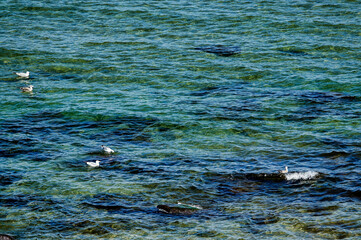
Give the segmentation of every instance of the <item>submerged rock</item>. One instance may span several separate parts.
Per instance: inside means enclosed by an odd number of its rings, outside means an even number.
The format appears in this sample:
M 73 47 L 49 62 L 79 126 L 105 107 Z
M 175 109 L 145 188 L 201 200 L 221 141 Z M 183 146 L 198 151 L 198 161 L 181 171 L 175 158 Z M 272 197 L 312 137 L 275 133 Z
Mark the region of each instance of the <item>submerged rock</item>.
M 231 56 L 235 54 L 240 53 L 240 48 L 236 46 L 232 46 L 216 45 L 213 45 L 209 46 L 203 46 L 194 48 L 197 50 L 200 50 L 205 52 L 212 53 L 219 56 L 224 56 L 226 57 Z
M 248 173 L 246 174 L 241 174 L 235 177 L 238 178 L 243 178 L 253 180 L 270 181 L 286 181 L 285 174 L 281 173 Z
M 186 205 L 173 206 L 163 205 L 158 205 L 157 207 L 159 211 L 164 213 L 178 215 L 190 215 L 195 213 L 200 210 L 200 208 L 192 206 Z
M 232 176 L 236 179 L 246 179 L 251 180 L 268 181 L 276 182 L 289 181 L 294 181 L 309 180 L 316 179 L 322 177 L 322 174 L 318 172 L 314 171 L 307 171 L 305 172 L 298 172 L 278 173 L 256 173 L 236 174 Z

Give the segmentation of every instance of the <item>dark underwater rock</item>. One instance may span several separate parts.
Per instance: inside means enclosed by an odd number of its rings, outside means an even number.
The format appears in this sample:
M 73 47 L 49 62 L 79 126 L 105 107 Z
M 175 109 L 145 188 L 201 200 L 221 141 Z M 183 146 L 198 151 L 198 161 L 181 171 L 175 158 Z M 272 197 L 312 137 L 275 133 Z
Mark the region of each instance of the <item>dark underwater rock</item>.
M 277 173 L 240 173 L 234 174 L 231 176 L 235 179 L 240 180 L 247 180 L 266 181 L 275 182 L 292 181 L 296 181 L 311 180 L 320 178 L 325 175 L 323 174 L 318 172 L 312 171 L 308 171 L 304 172 L 299 172 Z
M 233 176 L 237 179 L 242 179 L 255 180 L 266 181 L 271 181 L 278 182 L 285 181 L 286 179 L 285 174 L 281 173 L 248 173 L 244 174 L 237 174 Z
M 232 46 L 216 45 L 212 45 L 210 46 L 206 46 L 196 47 L 195 50 L 200 50 L 205 52 L 212 53 L 218 56 L 222 56 L 226 57 L 234 55 L 240 53 L 240 48 L 236 46 Z
M 159 211 L 164 213 L 178 215 L 191 215 L 195 213 L 200 210 L 199 208 L 188 206 L 186 206 L 182 205 L 178 206 L 159 205 L 158 204 L 157 208 Z

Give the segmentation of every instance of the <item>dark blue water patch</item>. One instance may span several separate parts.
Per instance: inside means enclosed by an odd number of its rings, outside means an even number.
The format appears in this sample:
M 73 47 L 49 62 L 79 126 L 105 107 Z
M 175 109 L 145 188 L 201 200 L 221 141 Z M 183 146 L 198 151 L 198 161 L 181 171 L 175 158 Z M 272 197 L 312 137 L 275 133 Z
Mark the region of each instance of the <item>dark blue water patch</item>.
M 0 171 L 0 186 L 6 186 L 11 184 L 22 179 L 22 175 L 20 173 L 12 171 Z
M 76 219 L 66 220 L 68 219 L 54 219 L 52 220 L 47 222 L 46 225 L 48 229 L 50 229 L 54 230 L 58 232 L 71 231 L 69 230 L 79 231 L 79 229 L 81 229 L 96 225 L 96 222 L 88 220 Z
M 351 192 L 346 189 L 340 189 L 339 184 L 344 180 L 332 178 L 330 180 L 322 174 L 318 177 L 311 179 L 288 180 L 284 177 L 280 177 L 280 174 L 250 173 L 238 173 L 234 174 L 228 174 L 220 175 L 212 181 L 218 182 L 217 188 L 218 194 L 218 201 L 227 202 L 238 201 L 237 199 L 243 199 L 244 201 L 255 196 L 266 196 L 274 198 L 279 198 L 283 201 L 291 202 L 300 199 L 304 199 L 304 201 L 337 201 L 338 194 L 344 194 Z
M 279 51 L 286 54 L 294 56 L 307 56 L 308 54 L 305 50 L 297 49 L 280 49 Z
M 49 221 L 47 219 L 38 221 L 42 224 L 40 225 L 30 225 L 25 229 L 30 232 L 35 232 L 39 234 L 43 232 L 45 233 L 49 233 L 49 231 L 55 232 L 58 239 L 61 235 L 61 238 L 72 238 L 76 235 L 80 234 L 95 235 L 92 237 L 99 236 L 104 236 L 104 234 L 108 234 L 112 229 L 110 223 L 101 223 L 93 221 L 87 219 L 83 219 L 73 218 L 68 217 L 66 218 L 53 219 Z
M 320 216 L 331 215 L 333 211 L 335 211 L 339 209 L 340 207 L 336 205 L 328 205 L 324 206 L 322 205 L 314 204 L 313 206 L 307 207 L 308 208 L 304 211 L 307 213 L 312 213 L 313 216 Z
M 45 230 L 49 231 L 50 229 L 56 232 L 58 236 L 71 237 L 75 235 L 83 234 L 90 235 L 94 238 L 109 238 L 108 233 L 115 233 L 121 231 L 127 231 L 131 230 L 135 228 L 140 229 L 138 228 L 146 229 L 152 231 L 162 223 L 162 221 L 156 221 L 155 223 L 153 219 L 146 223 L 142 223 L 147 213 L 143 212 L 138 213 L 134 212 L 129 214 L 120 214 L 115 217 L 111 215 L 111 220 L 107 221 L 103 221 L 93 220 L 90 218 L 80 218 L 76 217 L 71 219 L 67 218 L 53 219 L 50 221 L 45 222 Z M 109 211 L 108 214 L 117 213 L 117 211 Z M 103 209 L 97 209 L 100 211 Z M 35 225 L 33 228 L 35 231 Z
M 140 196 L 134 196 L 115 194 L 100 193 L 92 197 L 88 197 L 84 200 L 82 202 L 83 205 L 88 206 L 99 209 L 103 209 L 111 211 L 121 211 L 125 213 L 133 212 L 138 211 L 143 211 L 141 207 L 140 206 L 144 205 L 144 199 Z
M 3 58 L 8 58 L 17 57 L 28 56 L 34 54 L 33 52 L 29 51 L 22 51 L 13 49 L 9 49 L 2 47 L 0 47 L 0 57 Z
M 203 51 L 208 53 L 212 53 L 218 56 L 228 57 L 237 54 L 241 52 L 241 51 L 240 47 L 236 46 L 215 45 L 214 45 L 209 45 L 211 46 L 204 46 L 196 47 L 195 50 L 198 50 Z
M 208 86 L 210 87 L 203 88 L 199 90 L 191 92 L 190 95 L 193 96 L 200 96 L 198 97 L 206 96 L 212 94 L 216 93 L 214 92 L 218 92 L 224 87 L 218 86 Z
M 6 195 L 2 194 L 4 195 L 0 195 L 0 206 L 7 207 L 20 207 L 25 206 L 32 201 L 34 201 L 38 199 L 36 196 L 32 195 Z
M 7 135 L 0 137 L 0 146 L 1 148 L 0 153 L 0 157 L 7 157 L 5 158 L 15 157 L 21 155 L 28 155 L 30 160 L 41 161 L 46 161 L 51 158 L 48 153 L 43 153 L 46 152 L 43 144 L 32 134 L 31 130 L 22 125 L 17 122 L 6 123 L 2 122 L 2 129 L 3 133 L 7 133 Z M 26 138 L 24 137 L 21 138 L 17 137 L 12 139 L 12 134 L 19 133 L 27 136 Z M 45 130 L 43 134 L 47 133 Z
M 35 145 L 39 142 L 31 138 L 21 138 L 11 139 L 11 135 L 6 135 L 8 136 L 0 136 L 0 157 L 7 157 L 5 158 L 14 157 L 24 154 L 31 154 Z M 3 124 L 2 131 L 5 133 L 17 133 L 19 130 L 19 128 L 14 126 L 10 126 L 9 124 Z
M 152 174 L 153 176 L 156 175 L 165 175 L 165 169 L 162 167 L 154 168 L 150 169 L 145 167 L 141 167 L 136 165 L 131 165 L 123 168 L 122 171 L 123 171 L 130 174 Z
M 46 150 L 42 150 L 38 148 L 30 148 L 22 149 L 11 147 L 10 147 L 5 150 L 0 150 L 0 157 L 11 158 L 23 155 L 28 155 L 27 160 L 29 160 L 39 162 L 44 162 L 55 159 L 53 154 L 49 153 L 43 153 L 47 151 Z
M 110 46 L 115 45 L 132 46 L 145 46 L 143 45 L 149 46 L 149 43 L 142 41 L 115 41 L 113 42 L 106 41 L 102 42 L 87 42 L 82 44 L 86 47 L 103 46 Z M 149 29 L 150 31 L 153 29 Z
M 319 153 L 320 158 L 321 157 L 333 159 L 337 159 L 343 157 L 341 158 L 346 158 L 350 156 L 353 153 L 346 152 L 348 151 L 338 150 L 333 150 L 331 149 L 330 151 L 324 152 Z
M 143 118 L 132 116 L 110 116 L 99 114 L 92 114 L 70 113 L 62 112 L 40 111 L 42 112 L 28 114 L 23 117 L 25 118 L 15 121 L 3 121 L 2 123 L 3 131 L 7 133 L 20 133 L 27 134 L 32 139 L 42 136 L 42 138 L 48 138 L 53 135 L 68 135 L 80 136 L 85 138 L 102 140 L 106 138 L 111 140 L 141 142 L 149 142 L 151 137 L 150 134 L 142 133 L 144 129 L 150 126 L 155 126 L 166 138 L 173 137 L 166 132 L 171 128 L 161 126 L 159 120 L 152 118 Z M 91 129 L 95 129 L 99 132 L 93 133 L 87 134 L 87 130 Z M 61 141 L 60 137 L 57 141 Z
M 244 85 L 236 86 L 222 86 L 205 88 L 191 93 L 192 96 L 201 98 L 195 100 L 194 104 L 207 106 L 202 110 L 196 109 L 194 112 L 190 111 L 190 114 L 198 115 L 202 119 L 210 119 L 218 121 L 229 120 L 241 122 L 249 122 L 262 121 L 269 116 L 274 120 L 294 122 L 311 122 L 319 118 L 324 117 L 338 116 L 341 117 L 358 118 L 358 113 L 349 104 L 359 104 L 360 98 L 356 96 L 335 92 L 330 92 L 310 91 L 300 90 L 296 91 L 292 90 L 289 91 L 285 90 L 270 91 L 268 90 L 255 92 L 244 87 Z M 277 105 L 283 102 L 294 102 L 298 108 L 294 110 L 293 109 L 281 111 L 276 114 L 272 109 L 264 108 L 264 103 L 268 104 L 271 99 L 275 99 Z M 221 96 L 228 96 L 230 95 L 239 96 L 239 99 L 232 102 L 228 101 L 223 102 L 219 100 Z
M 50 14 L 57 11 L 63 12 L 63 11 L 67 12 L 73 10 L 73 7 L 69 6 L 61 6 L 53 5 L 47 4 L 49 5 L 37 6 L 25 6 L 16 10 L 27 12 L 36 12 L 37 14 L 42 12 Z M 78 11 L 82 10 L 78 8 Z
M 352 50 L 355 50 L 350 47 L 343 46 L 331 45 L 326 44 L 324 45 L 319 45 L 313 48 L 312 51 L 324 52 L 328 52 L 328 53 L 332 52 L 341 53 L 348 53 L 354 51 Z M 331 26 L 335 26 L 338 27 L 343 25 L 329 25 Z M 322 24 L 324 24 L 323 22 Z
M 108 130 L 101 132 L 93 134 L 88 137 L 95 139 L 102 139 L 106 137 L 109 141 L 115 140 L 119 140 L 128 142 L 141 143 L 151 143 L 152 136 L 155 134 L 163 139 L 174 140 L 175 136 L 172 132 L 172 130 L 179 129 L 184 129 L 186 126 L 169 123 L 161 122 L 156 119 L 150 119 L 126 118 L 123 120 L 120 119 L 114 122 L 114 126 L 118 125 L 123 124 L 127 126 L 126 128 L 122 127 L 118 128 L 114 127 Z M 151 132 L 143 132 L 147 128 L 151 128 Z M 104 123 L 101 124 L 104 126 Z M 112 123 L 108 124 L 111 125 Z
M 343 196 L 347 197 L 354 198 L 361 200 L 361 191 L 360 189 L 359 191 L 360 187 L 359 185 L 358 189 L 351 190 L 347 190 L 347 191 L 343 193 Z
M 331 138 L 329 137 L 324 137 L 319 139 L 320 142 L 326 146 L 328 147 L 323 149 L 322 149 L 317 153 L 313 153 L 317 156 L 318 156 L 329 159 L 343 159 L 347 162 L 351 162 L 358 163 L 358 161 L 361 157 L 359 151 L 361 147 L 361 145 L 360 141 L 356 138 L 352 138 L 350 139 L 345 137 L 340 134 L 336 137 Z
M 13 148 L 9 148 L 5 150 L 0 150 L 0 157 L 10 158 L 11 157 L 15 157 L 19 155 L 26 154 L 30 153 L 32 151 L 30 150 L 19 149 Z
M 309 123 L 321 117 L 326 115 L 329 116 L 330 111 L 319 106 L 303 106 L 291 113 L 285 114 L 280 115 L 279 118 L 281 120 L 285 120 L 291 122 L 300 122 Z
M 55 77 L 51 76 L 50 79 L 53 80 L 68 80 L 79 81 L 81 80 L 81 76 L 74 74 L 63 74 Z
M 360 201 L 360 194 L 359 187 L 354 184 L 354 186 L 349 186 L 348 180 L 346 178 L 330 177 L 326 177 L 315 182 L 310 182 L 303 186 L 291 184 L 285 186 L 285 193 L 287 197 L 286 201 L 292 202 L 293 201 L 297 202 L 301 201 L 308 202 L 312 203 L 316 201 L 321 202 L 333 202 L 337 204 L 341 201 Z M 288 194 L 287 189 L 292 189 Z
M 314 103 L 318 104 L 316 103 L 322 104 L 332 102 L 339 102 L 343 103 L 356 101 L 360 101 L 360 98 L 356 96 L 345 94 L 338 92 L 329 92 L 309 91 L 298 91 L 296 92 L 292 92 L 293 95 L 301 100 L 302 100 L 311 104 Z
M 253 224 L 261 225 L 265 225 L 272 224 L 276 223 L 280 221 L 280 216 L 274 213 L 269 213 L 266 215 L 260 215 L 262 214 L 255 215 L 250 218 Z
M 291 121 L 296 121 L 309 122 L 321 117 L 339 116 L 344 117 L 356 118 L 358 115 L 353 108 L 349 107 L 349 104 L 353 104 L 360 101 L 359 97 L 340 93 L 328 92 L 304 91 L 292 91 L 288 92 L 282 92 L 266 93 L 263 95 L 253 96 L 254 100 L 250 101 L 248 100 L 244 102 L 244 106 L 240 105 L 240 110 L 259 110 L 260 115 L 263 111 L 259 104 L 268 99 L 269 97 L 277 99 L 283 98 L 287 101 L 292 99 L 297 101 L 299 106 L 297 110 L 287 111 L 281 113 L 276 116 L 273 116 L 273 119 Z M 233 118 L 237 118 L 237 112 L 232 110 L 237 110 L 237 108 L 230 108 L 231 114 L 236 114 Z
M 78 159 L 65 162 L 67 168 L 72 168 L 75 170 L 83 171 L 85 170 L 95 172 L 103 177 L 112 176 L 113 172 L 117 172 L 117 174 L 128 174 L 140 176 L 146 176 L 150 175 L 154 178 L 161 180 L 170 179 L 173 177 L 178 177 L 190 173 L 182 169 L 187 169 L 188 164 L 192 162 L 192 161 L 187 162 L 183 156 L 172 156 L 175 154 L 170 154 L 171 156 L 164 154 L 163 155 L 155 154 L 143 155 L 144 161 L 137 161 L 133 159 L 130 159 L 125 156 L 116 154 L 106 155 L 99 152 L 91 152 L 90 154 L 86 153 L 84 158 L 80 161 Z M 100 168 L 91 168 L 86 165 L 86 161 L 95 162 L 96 160 L 100 161 Z M 163 160 L 154 161 L 154 159 L 164 158 Z M 170 173 L 170 167 L 173 167 Z

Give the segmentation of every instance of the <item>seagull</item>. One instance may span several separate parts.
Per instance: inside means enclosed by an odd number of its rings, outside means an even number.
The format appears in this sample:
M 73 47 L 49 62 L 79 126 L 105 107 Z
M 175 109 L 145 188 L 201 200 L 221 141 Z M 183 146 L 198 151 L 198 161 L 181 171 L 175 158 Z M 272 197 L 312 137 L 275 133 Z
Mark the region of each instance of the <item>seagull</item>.
M 280 170 L 277 172 L 282 173 L 284 173 L 282 174 L 288 173 L 288 168 L 289 167 L 285 166 L 285 170 Z
M 101 165 L 99 164 L 100 162 L 101 161 L 97 160 L 94 162 L 87 162 L 85 163 L 91 167 L 98 167 Z
M 110 148 L 106 146 L 102 145 L 101 146 L 101 147 L 105 153 L 109 154 L 114 153 L 114 152 L 115 151 Z
M 21 92 L 32 92 L 33 88 L 33 85 L 29 85 L 28 87 L 23 87 L 19 88 L 23 91 Z
M 23 78 L 29 78 L 29 76 L 30 72 L 28 70 L 27 72 L 23 73 L 25 72 L 15 72 L 16 75 Z

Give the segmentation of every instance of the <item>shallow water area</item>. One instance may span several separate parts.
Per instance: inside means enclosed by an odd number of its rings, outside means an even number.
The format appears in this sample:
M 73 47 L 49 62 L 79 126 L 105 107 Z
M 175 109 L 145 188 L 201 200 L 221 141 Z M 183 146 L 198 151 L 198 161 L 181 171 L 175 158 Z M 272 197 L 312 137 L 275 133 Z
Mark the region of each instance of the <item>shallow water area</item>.
M 70 0 L 57 2 L 4 0 L 0 2 L 0 154 L 0 234 L 8 234 L 18 239 L 183 239 L 358 239 L 361 235 L 360 173 L 361 59 L 360 11 L 358 1 L 268 1 L 192 1 L 85 1 L 81 2 Z M 177 206 L 178 202 L 190 206 L 199 206 L 201 210 L 187 215 L 161 213 L 157 205 Z M 101 144 L 114 148 L 114 154 L 103 154 Z M 30 71 L 30 78 L 19 78 L 13 72 Z M 33 93 L 22 93 L 20 87 L 34 85 Z M 91 168 L 85 163 L 100 160 L 100 167 Z M 290 173 L 278 174 L 287 165 Z

